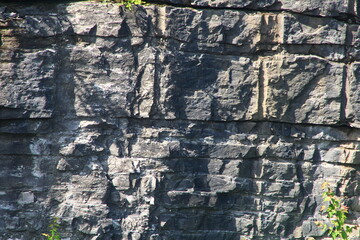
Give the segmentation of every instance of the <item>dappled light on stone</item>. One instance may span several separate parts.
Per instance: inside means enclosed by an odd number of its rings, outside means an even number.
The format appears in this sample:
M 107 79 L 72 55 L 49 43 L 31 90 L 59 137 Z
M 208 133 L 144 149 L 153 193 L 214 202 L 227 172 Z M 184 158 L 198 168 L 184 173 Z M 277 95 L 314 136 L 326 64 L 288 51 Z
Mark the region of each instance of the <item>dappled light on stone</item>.
M 118 4 L 102 3 L 92 1 L 15 4 L 0 3 L 0 239 L 39 239 L 55 216 L 59 221 L 59 233 L 64 239 L 195 240 L 253 239 L 258 240 L 324 238 L 324 233 L 314 223 L 323 218 L 319 211 L 321 207 L 321 185 L 326 180 L 346 199 L 350 212 L 348 224 L 359 224 L 360 105 L 359 88 L 359 27 L 357 1 L 336 0 L 302 1 L 268 0 L 187 0 L 153 0 L 151 5 L 135 6 L 130 10 Z

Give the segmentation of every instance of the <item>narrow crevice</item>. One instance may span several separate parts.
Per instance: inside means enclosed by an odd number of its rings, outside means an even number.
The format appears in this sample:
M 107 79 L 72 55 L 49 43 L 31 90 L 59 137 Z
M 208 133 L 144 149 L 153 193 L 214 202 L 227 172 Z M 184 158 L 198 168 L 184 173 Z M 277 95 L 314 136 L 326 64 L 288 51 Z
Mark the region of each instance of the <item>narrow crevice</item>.
M 340 108 L 340 123 L 344 124 L 345 125 L 349 125 L 346 118 L 346 114 L 348 95 L 347 97 L 348 82 L 348 73 L 349 69 L 348 65 L 345 64 L 344 66 L 342 86 L 340 94 L 341 99 Z
M 264 109 L 263 107 L 266 100 L 265 98 L 265 94 L 264 81 L 265 81 L 264 77 L 263 62 L 264 61 L 260 60 L 259 72 L 258 89 L 258 118 L 261 119 L 259 120 L 264 119 L 265 112 L 264 114 Z
M 230 120 L 214 120 L 216 119 L 210 120 L 190 119 L 180 118 L 172 119 L 155 117 L 149 118 L 127 117 L 116 117 L 119 119 L 123 119 L 139 121 L 153 121 L 176 122 L 181 122 L 200 123 L 215 124 L 219 123 L 219 124 L 223 123 L 227 124 L 236 123 L 245 123 L 249 122 L 253 123 L 276 124 L 291 124 L 292 126 L 305 127 L 318 127 L 333 128 L 338 129 L 345 128 L 351 130 L 360 130 L 360 128 L 353 127 L 349 125 L 344 123 L 334 124 L 314 123 L 302 122 L 297 122 L 283 121 L 272 119 L 264 119 L 260 120 L 254 119 Z M 76 119 L 83 119 L 80 117 Z M 88 118 L 84 117 L 87 119 L 91 119 L 93 118 Z
M 343 22 L 349 24 L 360 24 L 360 17 L 356 15 L 348 13 L 340 13 L 339 16 L 334 16 L 333 18 L 337 20 L 338 21 Z
M 184 49 L 177 49 L 176 52 L 188 53 L 207 54 L 217 56 L 237 56 L 246 57 L 250 58 L 255 59 L 259 58 L 260 56 L 267 57 L 276 55 L 285 51 L 290 54 L 293 54 L 285 49 L 288 46 L 302 48 L 310 46 L 327 46 L 331 47 L 344 46 L 346 45 L 325 43 L 323 44 L 305 44 L 299 45 L 293 44 L 295 45 L 287 44 L 272 44 L 279 47 L 275 50 L 262 50 L 261 47 L 264 44 L 257 44 L 256 47 L 260 46 L 260 50 L 255 48 L 252 50 L 236 52 L 221 51 L 217 52 L 211 50 L 211 47 L 209 47 L 209 51 L 196 49 L 192 51 Z M 348 64 L 352 62 L 347 58 L 339 60 L 330 59 L 319 55 L 309 53 L 307 54 L 298 54 L 300 55 L 313 56 L 322 59 L 329 62 L 338 63 L 343 63 Z M 154 39 L 159 39 L 159 41 L 173 41 L 182 44 L 191 44 L 192 42 L 188 42 L 175 38 L 171 36 L 155 36 Z M 250 49 L 252 45 L 251 44 L 243 45 L 239 45 L 228 43 L 221 42 L 220 45 L 227 46 L 238 47 Z M 167 43 L 171 46 L 170 42 Z
M 153 93 L 153 101 L 149 114 L 150 117 L 160 115 L 160 109 L 159 111 L 160 101 L 160 94 L 161 90 L 160 81 L 160 71 L 159 66 L 161 66 L 159 57 L 160 51 L 157 51 L 155 55 L 155 60 L 154 69 L 155 67 L 154 74 Z
M 316 123 L 300 122 L 295 122 L 283 121 L 272 119 L 250 119 L 228 120 L 220 120 L 212 119 L 208 120 L 192 119 L 178 118 L 174 119 L 164 118 L 156 116 L 147 118 L 143 117 L 127 116 L 122 117 L 113 117 L 118 120 L 125 119 L 123 120 L 143 121 L 152 121 L 175 122 L 184 123 L 186 122 L 200 124 L 206 123 L 209 124 L 225 124 L 242 123 L 273 124 L 288 125 L 290 124 L 295 127 L 318 127 L 340 129 L 338 130 L 344 131 L 345 128 L 349 131 L 360 130 L 360 128 L 355 127 L 351 126 L 347 123 L 331 124 Z M 78 116 L 71 118 L 67 118 L 68 121 L 75 120 L 83 121 L 98 120 L 102 120 L 103 118 L 99 116 L 98 117 Z M 0 123 L 4 121 L 20 120 L 16 118 L 8 118 L 6 119 L 0 119 Z M 51 120 L 49 117 L 48 119 L 42 118 L 34 118 L 31 120 Z

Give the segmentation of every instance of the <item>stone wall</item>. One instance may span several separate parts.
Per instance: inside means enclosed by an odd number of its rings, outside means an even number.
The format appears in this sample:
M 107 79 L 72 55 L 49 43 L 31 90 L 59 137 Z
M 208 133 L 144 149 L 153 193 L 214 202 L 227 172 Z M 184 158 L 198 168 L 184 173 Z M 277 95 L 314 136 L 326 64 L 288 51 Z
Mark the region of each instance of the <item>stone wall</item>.
M 59 217 L 62 239 L 197 240 L 235 240 L 246 239 L 265 240 L 323 238 L 323 233 L 313 222 L 322 218 L 319 212 L 321 205 L 321 183 L 328 181 L 337 193 L 345 197 L 351 212 L 348 223 L 360 224 L 360 174 L 360 47 L 359 2 L 355 0 L 305 0 L 299 1 L 277 0 L 164 0 L 160 6 L 156 4 L 125 10 L 117 5 L 88 2 L 24 5 L 4 4 L 0 10 L 0 239 L 39 239 L 53 217 Z

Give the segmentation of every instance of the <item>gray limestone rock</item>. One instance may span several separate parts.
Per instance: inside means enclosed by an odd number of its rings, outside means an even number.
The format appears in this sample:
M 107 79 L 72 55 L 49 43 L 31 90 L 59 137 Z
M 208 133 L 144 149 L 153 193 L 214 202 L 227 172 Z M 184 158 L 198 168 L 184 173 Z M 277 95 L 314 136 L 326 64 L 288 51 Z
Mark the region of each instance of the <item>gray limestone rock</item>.
M 285 56 L 281 54 L 270 58 L 265 58 L 263 62 L 263 72 L 264 84 L 263 82 L 264 94 L 262 104 L 263 116 L 267 119 L 279 119 L 289 122 L 303 122 L 321 124 L 335 124 L 340 122 L 342 95 L 342 85 L 344 81 L 344 64 L 334 63 L 318 58 L 310 56 L 292 55 Z
M 359 87 L 359 63 L 355 62 L 348 67 L 348 77 L 347 75 L 349 90 L 348 88 L 347 94 L 348 104 L 346 110 L 345 109 L 347 119 L 349 119 L 350 125 L 355 127 L 359 127 L 358 113 L 359 99 L 358 89 Z
M 294 12 L 304 13 L 309 15 L 332 16 L 338 16 L 342 14 L 356 14 L 357 12 L 356 6 L 357 6 L 355 1 L 347 0 L 331 1 L 333 0 L 322 0 L 318 1 L 310 0 L 301 1 L 279 0 L 211 0 L 188 0 L 184 1 L 178 0 L 164 0 L 161 2 L 168 2 L 174 4 L 193 6 L 217 8 L 227 8 L 242 9 L 246 10 L 250 9 L 255 10 L 259 9 L 262 10 L 286 10 Z
M 283 42 L 286 44 L 314 44 L 321 45 L 319 44 L 343 45 L 345 44 L 347 23 L 346 24 L 335 19 L 323 18 L 311 18 L 300 15 L 291 15 L 285 14 L 283 17 Z
M 0 119 L 25 118 L 48 118 L 52 116 L 54 103 L 51 96 L 54 94 L 55 83 L 50 79 L 53 79 L 55 74 L 56 66 L 55 60 L 57 53 L 55 49 L 43 49 L 45 50 L 21 51 L 16 53 L 16 57 L 10 62 L 4 62 L 2 65 L 0 74 L 1 78 L 0 83 L 0 105 L 3 109 L 0 114 Z
M 314 222 L 325 218 L 320 214 L 322 183 L 327 180 L 337 193 L 347 197 L 346 204 L 350 207 L 349 224 L 359 224 L 359 135 L 359 40 L 358 1 L 342 0 L 337 1 L 233 0 L 164 0 L 161 5 L 134 6 L 132 12 L 116 4 L 103 4 L 89 1 L 57 4 L 0 5 L 0 239 L 36 239 L 47 230 L 52 217 L 58 217 L 62 239 L 117 239 L 142 240 L 199 239 L 229 240 L 245 238 L 258 240 L 323 238 L 324 234 Z
M 169 119 L 177 118 L 181 119 L 202 120 L 237 120 L 252 119 L 256 117 L 257 113 L 258 75 L 258 66 L 248 58 L 238 57 L 223 57 L 203 54 L 176 53 L 172 54 L 168 52 L 161 63 L 162 68 L 160 76 L 160 87 L 159 106 L 160 114 Z

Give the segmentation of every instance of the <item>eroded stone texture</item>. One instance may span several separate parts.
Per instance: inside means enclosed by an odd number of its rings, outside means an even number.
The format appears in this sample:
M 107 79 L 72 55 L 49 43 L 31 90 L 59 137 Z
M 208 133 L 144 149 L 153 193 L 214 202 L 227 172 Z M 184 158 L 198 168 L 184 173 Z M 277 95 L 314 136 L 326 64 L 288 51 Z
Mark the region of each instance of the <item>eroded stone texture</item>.
M 321 206 L 321 184 L 327 180 L 338 193 L 347 197 L 346 203 L 350 208 L 349 224 L 359 224 L 359 142 L 360 136 L 358 110 L 358 30 L 356 1 L 306 1 L 298 2 L 277 0 L 249 1 L 185 1 L 169 0 L 173 5 L 134 7 L 134 11 L 126 11 L 117 5 L 86 2 L 47 5 L 0 7 L 0 239 L 38 239 L 54 216 L 59 218 L 60 232 L 64 239 L 160 239 L 253 239 L 257 240 L 323 238 L 324 233 L 315 225 L 315 221 L 324 219 L 319 213 Z
M 175 53 L 164 53 L 160 56 L 161 60 L 161 68 L 159 76 L 160 86 L 159 108 L 160 112 L 165 118 L 170 119 L 217 120 L 230 120 L 253 119 L 257 114 L 257 109 L 258 105 L 257 100 L 258 90 L 257 88 L 259 79 L 258 72 L 258 67 L 250 58 L 233 56 L 226 57 L 207 54 Z
M 159 34 L 163 37 L 179 41 L 177 48 L 186 51 L 228 52 L 234 51 L 237 52 L 248 52 L 254 49 L 255 45 L 260 42 L 261 14 L 248 14 L 244 12 L 240 12 L 225 10 L 211 10 L 203 11 L 185 8 L 164 7 L 159 9 L 158 22 Z
M 167 2 L 175 4 L 183 5 L 200 6 L 216 8 L 231 8 L 250 9 L 273 10 L 287 10 L 295 12 L 304 13 L 313 15 L 328 16 L 338 16 L 342 14 L 357 14 L 358 12 L 357 7 L 357 1 L 345 0 L 334 1 L 330 0 L 306 0 L 301 2 L 297 1 L 281 0 L 237 0 L 217 0 L 213 1 L 205 0 L 163 0 L 163 2 Z
M 334 19 L 318 18 L 314 18 L 310 19 L 304 16 L 284 15 L 284 43 L 291 44 L 324 44 L 345 45 L 346 31 L 347 24 L 338 21 Z
M 2 64 L 1 73 L 0 90 L 0 104 L 2 108 L 0 119 L 15 118 L 48 118 L 52 116 L 54 102 L 51 97 L 54 91 L 54 83 L 51 79 L 54 77 L 55 67 L 55 63 L 56 49 L 48 49 L 29 52 L 17 52 L 14 60 Z
M 300 212 L 314 221 L 318 217 L 316 204 L 320 199 L 316 196 L 306 196 L 305 191 L 315 192 L 325 177 L 329 182 L 344 181 L 357 182 L 356 171 L 353 167 L 336 167 L 331 163 L 335 161 L 344 161 L 341 156 L 332 153 L 337 151 L 342 154 L 346 147 L 327 140 L 330 134 L 323 128 L 322 145 L 310 145 L 304 148 L 304 142 L 318 137 L 311 133 L 311 127 L 304 129 L 309 137 L 292 137 L 290 126 L 274 124 L 241 123 L 237 124 L 213 124 L 209 129 L 206 124 L 178 123 L 158 124 L 152 122 L 144 126 L 142 120 L 129 127 L 130 133 L 135 131 L 136 140 L 131 148 L 132 163 L 138 166 L 156 167 L 163 177 L 154 201 L 163 203 L 155 214 L 160 217 L 162 230 L 166 232 L 172 231 L 177 232 L 176 239 L 204 236 L 199 229 L 206 228 L 208 232 L 224 232 L 213 236 L 231 239 L 235 236 L 266 236 L 265 239 L 277 236 L 290 237 L 286 232 L 295 230 L 288 221 L 302 223 L 304 228 L 297 231 L 300 236 L 311 234 L 315 236 L 322 233 L 314 231 L 308 234 L 306 228 L 311 222 L 301 220 L 296 213 Z M 350 186 L 346 191 L 356 199 L 356 194 Z M 146 163 L 151 155 L 158 159 L 150 164 Z M 259 133 L 265 133 L 263 129 L 268 129 L 268 135 L 262 137 Z M 236 211 L 240 215 L 228 215 L 232 211 Z M 283 229 L 280 234 L 273 229 Z M 161 132 L 161 135 L 153 135 L 154 132 Z M 278 137 L 277 133 L 282 133 L 284 137 Z M 212 210 L 210 214 L 202 208 Z M 244 225 L 244 220 L 249 219 L 248 223 Z
M 349 87 L 347 91 L 347 95 L 349 100 L 346 111 L 346 118 L 351 119 L 350 121 L 352 126 L 358 127 L 359 122 L 358 117 L 359 96 L 358 92 L 359 84 L 359 62 L 355 62 L 349 66 L 348 69 L 348 81 Z
M 308 56 L 295 55 L 280 55 L 269 58 L 264 58 L 263 64 L 264 96 L 262 107 L 265 118 L 274 119 L 281 119 L 288 122 L 308 122 L 322 124 L 335 124 L 340 122 L 341 108 L 342 86 L 345 77 L 344 72 L 344 64 L 330 62 L 320 58 Z

